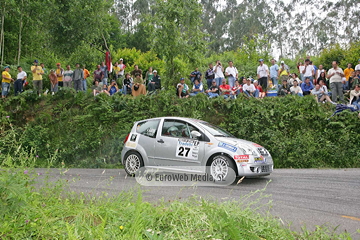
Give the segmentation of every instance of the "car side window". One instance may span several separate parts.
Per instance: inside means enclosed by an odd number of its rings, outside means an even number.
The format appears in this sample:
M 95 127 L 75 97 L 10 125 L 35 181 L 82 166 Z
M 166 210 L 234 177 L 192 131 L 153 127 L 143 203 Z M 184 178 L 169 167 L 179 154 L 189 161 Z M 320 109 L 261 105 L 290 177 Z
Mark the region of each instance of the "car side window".
M 179 138 L 192 138 L 191 134 L 191 131 L 198 131 L 198 129 L 191 125 L 187 123 L 182 121 L 172 120 L 165 120 L 162 129 L 162 136 L 174 137 Z
M 150 121 L 146 121 L 138 123 L 136 131 L 141 134 L 150 137 L 155 138 L 156 136 L 157 131 L 160 120 L 148 120 Z

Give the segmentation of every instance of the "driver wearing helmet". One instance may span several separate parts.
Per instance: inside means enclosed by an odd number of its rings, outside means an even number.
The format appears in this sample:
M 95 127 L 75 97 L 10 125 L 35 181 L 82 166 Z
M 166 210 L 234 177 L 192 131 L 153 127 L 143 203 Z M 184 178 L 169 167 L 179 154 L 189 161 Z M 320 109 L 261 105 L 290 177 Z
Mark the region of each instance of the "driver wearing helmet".
M 174 137 L 178 137 L 178 135 L 179 131 L 177 127 L 173 126 L 171 126 L 167 131 L 169 134 L 170 135 Z

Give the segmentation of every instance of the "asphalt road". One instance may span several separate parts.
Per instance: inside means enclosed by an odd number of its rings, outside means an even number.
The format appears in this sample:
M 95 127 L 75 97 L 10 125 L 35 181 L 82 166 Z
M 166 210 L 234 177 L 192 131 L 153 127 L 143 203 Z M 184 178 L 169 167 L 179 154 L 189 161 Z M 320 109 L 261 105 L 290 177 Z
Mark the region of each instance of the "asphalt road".
M 69 181 L 69 190 L 97 195 L 106 192 L 110 194 L 116 194 L 121 191 L 140 188 L 144 190 L 144 199 L 151 202 L 155 202 L 162 198 L 166 201 L 186 198 L 194 195 L 221 201 L 226 201 L 232 199 L 242 200 L 245 195 L 253 193 L 257 190 L 267 188 L 263 191 L 257 192 L 244 202 L 248 202 L 268 194 L 257 205 L 261 205 L 271 201 L 270 205 L 265 205 L 257 211 L 268 211 L 286 226 L 298 232 L 302 226 L 306 226 L 308 230 L 315 230 L 315 226 L 324 225 L 332 227 L 338 227 L 336 231 L 347 231 L 352 234 L 353 239 L 360 239 L 360 235 L 357 231 L 360 227 L 360 169 L 331 169 L 327 170 L 309 169 L 277 169 L 269 176 L 257 179 L 244 179 L 240 184 L 220 187 L 150 187 L 140 186 L 135 179 L 127 176 L 123 169 L 76 169 L 64 170 L 62 175 L 57 169 L 53 169 L 48 173 L 53 181 L 59 178 L 73 180 Z M 37 171 L 45 173 L 48 169 L 37 169 Z

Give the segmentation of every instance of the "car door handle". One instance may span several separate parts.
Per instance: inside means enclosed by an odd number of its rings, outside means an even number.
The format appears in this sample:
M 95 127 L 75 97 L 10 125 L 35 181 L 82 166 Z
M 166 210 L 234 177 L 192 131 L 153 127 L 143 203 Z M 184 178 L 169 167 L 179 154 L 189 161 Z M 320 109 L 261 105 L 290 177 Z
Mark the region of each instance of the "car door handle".
M 161 139 L 156 142 L 160 143 L 164 143 L 165 142 Z

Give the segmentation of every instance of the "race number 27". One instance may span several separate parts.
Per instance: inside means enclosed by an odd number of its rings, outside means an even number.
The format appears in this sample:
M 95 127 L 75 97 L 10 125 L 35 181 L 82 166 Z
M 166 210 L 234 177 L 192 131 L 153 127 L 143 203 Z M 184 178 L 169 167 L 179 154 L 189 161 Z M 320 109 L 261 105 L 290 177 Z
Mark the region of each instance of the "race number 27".
M 178 156 L 187 157 L 188 157 L 190 150 L 190 148 L 186 147 L 179 147 L 179 149 Z

